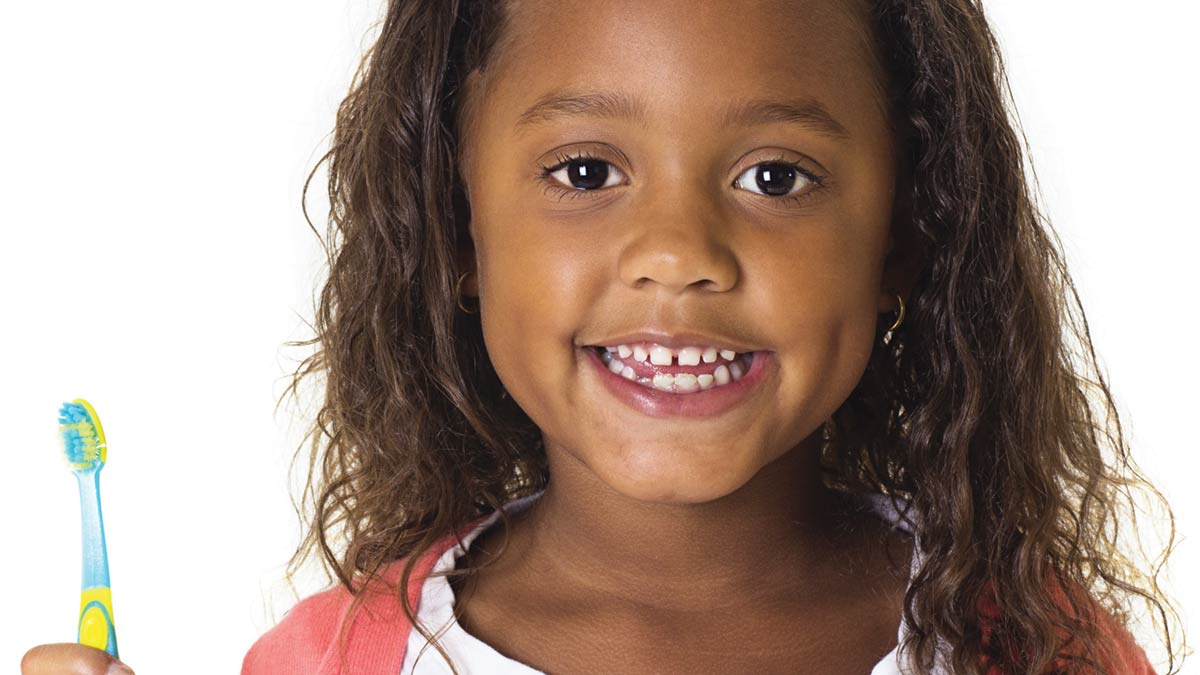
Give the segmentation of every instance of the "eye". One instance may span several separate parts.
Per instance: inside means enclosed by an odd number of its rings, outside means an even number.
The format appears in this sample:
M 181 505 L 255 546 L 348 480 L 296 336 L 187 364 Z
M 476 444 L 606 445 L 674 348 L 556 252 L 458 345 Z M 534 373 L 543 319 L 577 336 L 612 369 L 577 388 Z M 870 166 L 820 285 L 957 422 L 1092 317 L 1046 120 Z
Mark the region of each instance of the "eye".
M 822 188 L 824 178 L 813 173 L 793 162 L 783 161 L 781 157 L 774 160 L 757 164 L 743 172 L 733 183 L 733 187 L 745 188 L 749 183 L 761 190 L 764 196 L 774 197 L 787 202 L 800 202 L 810 197 L 813 193 Z M 799 190 L 793 191 L 798 186 Z
M 546 190 L 559 194 L 560 198 L 565 197 L 575 198 L 611 185 L 620 184 L 608 182 L 614 175 L 612 164 L 585 152 L 581 154 L 556 156 L 558 163 L 552 166 L 543 166 L 537 177 L 546 184 Z M 621 175 L 618 170 L 615 175 Z M 554 176 L 561 173 L 561 177 Z
M 590 197 L 602 188 L 620 184 L 609 181 L 614 176 L 612 163 L 585 152 L 571 155 L 555 155 L 558 162 L 552 166 L 542 166 L 535 178 L 546 184 L 545 191 L 559 195 L 560 199 L 565 198 Z M 747 176 L 763 192 L 759 194 L 790 203 L 798 203 L 807 199 L 823 187 L 824 178 L 807 170 L 797 163 L 785 161 L 782 156 L 773 160 L 757 164 L 741 174 L 731 186 L 741 188 Z M 792 191 L 798 182 L 800 191 Z

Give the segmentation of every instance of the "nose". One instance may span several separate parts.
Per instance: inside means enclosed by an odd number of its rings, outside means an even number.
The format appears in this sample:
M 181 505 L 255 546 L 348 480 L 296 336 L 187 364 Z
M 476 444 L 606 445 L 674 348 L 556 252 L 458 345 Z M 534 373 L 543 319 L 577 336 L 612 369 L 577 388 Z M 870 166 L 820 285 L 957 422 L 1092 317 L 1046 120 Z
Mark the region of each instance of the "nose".
M 676 295 L 691 287 L 713 292 L 727 291 L 736 285 L 738 278 L 738 263 L 729 241 L 728 228 L 711 202 L 696 191 L 676 190 L 662 195 L 636 216 L 635 234 L 628 238 L 619 255 L 618 266 L 621 281 L 631 288 L 640 289 L 648 283 L 657 283 Z

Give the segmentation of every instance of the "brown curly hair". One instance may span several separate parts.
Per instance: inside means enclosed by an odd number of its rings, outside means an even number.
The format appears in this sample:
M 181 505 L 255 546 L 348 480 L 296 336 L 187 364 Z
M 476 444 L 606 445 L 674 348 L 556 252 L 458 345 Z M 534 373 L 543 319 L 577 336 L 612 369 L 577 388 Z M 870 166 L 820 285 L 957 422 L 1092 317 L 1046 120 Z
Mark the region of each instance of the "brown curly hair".
M 890 494 L 901 514 L 915 516 L 926 561 L 913 573 L 902 614 L 910 632 L 901 647 L 914 673 L 929 673 L 939 641 L 951 646 L 948 665 L 955 672 L 978 672 L 983 655 L 1005 673 L 1038 673 L 1068 665 L 1107 674 L 1114 659 L 1092 612 L 1105 611 L 1127 624 L 1129 600 L 1135 595 L 1149 607 L 1176 670 L 1178 612 L 1157 581 L 1175 542 L 1174 515 L 1165 499 L 1133 465 L 1111 393 L 1097 362 L 1079 299 L 1023 163 L 1024 141 L 1005 106 L 1010 97 L 999 48 L 978 0 L 871 0 L 872 30 L 887 74 L 893 130 L 902 150 L 897 196 L 924 257 L 901 328 L 877 344 L 858 387 L 826 424 L 822 457 L 828 486 L 842 491 Z M 314 338 L 290 346 L 318 345 L 291 377 L 290 393 L 309 375 L 325 374 L 323 401 L 296 458 L 311 438 L 307 481 L 300 499 L 305 536 L 289 562 L 288 579 L 319 548 L 322 565 L 355 597 L 384 564 L 408 557 L 399 588 L 406 589 L 415 561 L 440 539 L 509 501 L 544 489 L 549 478 L 541 435 L 531 420 L 505 393 L 488 357 L 477 317 L 457 311 L 458 250 L 466 237 L 470 205 L 459 173 L 463 127 L 475 102 L 466 76 L 485 71 L 507 36 L 509 15 L 500 1 L 391 0 L 376 37 L 338 110 L 333 143 L 305 182 L 328 160 L 329 273 L 315 310 Z M 1128 517 L 1136 534 L 1136 506 L 1127 488 L 1153 493 L 1165 508 L 1172 534 L 1151 575 L 1127 557 L 1118 541 L 1118 526 Z M 992 591 L 1001 616 L 990 641 L 985 640 L 977 609 L 982 596 Z M 1047 579 L 1069 590 L 1067 608 L 1047 595 Z M 404 592 L 399 593 L 404 612 L 425 637 Z M 1076 642 L 1073 651 L 1061 643 L 1063 630 Z

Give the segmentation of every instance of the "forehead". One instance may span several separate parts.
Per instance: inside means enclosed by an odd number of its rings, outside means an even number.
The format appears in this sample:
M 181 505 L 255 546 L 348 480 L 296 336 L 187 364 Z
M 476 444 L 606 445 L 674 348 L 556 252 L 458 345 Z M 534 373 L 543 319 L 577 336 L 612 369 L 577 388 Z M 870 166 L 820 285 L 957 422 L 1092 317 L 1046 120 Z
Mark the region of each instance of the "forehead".
M 854 135 L 854 127 L 871 126 L 884 116 L 881 75 L 867 23 L 867 7 L 854 0 L 606 0 L 602 2 L 567 0 L 519 0 L 508 3 L 511 20 L 508 34 L 489 69 L 488 102 L 490 120 L 519 133 L 524 112 L 537 101 L 554 92 L 616 92 L 645 105 L 646 118 L 675 129 L 680 120 L 721 122 L 728 119 L 729 102 L 756 99 L 790 99 L 816 102 Z

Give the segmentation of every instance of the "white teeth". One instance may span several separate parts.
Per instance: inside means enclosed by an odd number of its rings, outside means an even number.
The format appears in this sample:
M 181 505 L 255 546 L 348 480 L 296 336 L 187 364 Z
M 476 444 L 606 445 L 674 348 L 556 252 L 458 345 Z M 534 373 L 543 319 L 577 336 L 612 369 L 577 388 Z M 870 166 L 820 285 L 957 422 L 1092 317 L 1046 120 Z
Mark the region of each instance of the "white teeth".
M 697 347 L 686 347 L 679 350 L 678 355 L 678 361 L 679 365 L 695 366 L 700 364 L 701 350 Z
M 673 356 L 672 351 L 668 348 L 659 345 L 655 345 L 650 348 L 650 363 L 654 365 L 671 365 Z
M 622 360 L 631 357 L 640 362 L 649 362 L 655 365 L 670 365 L 675 360 L 681 365 L 698 365 L 702 362 L 707 363 L 714 363 L 719 356 L 727 361 L 732 361 L 739 355 L 735 351 L 726 349 L 720 350 L 714 347 L 687 346 L 676 350 L 660 345 L 651 343 L 636 343 L 603 347 L 606 352 L 618 354 Z
M 623 351 L 627 352 L 625 358 L 649 357 L 650 363 L 657 365 L 671 365 L 677 358 L 680 365 L 699 365 L 706 351 L 716 351 L 713 347 L 702 351 L 699 347 L 684 347 L 676 355 L 669 349 L 660 345 L 651 345 L 649 354 L 640 346 L 621 345 L 603 350 L 598 355 L 611 372 L 641 385 L 679 394 L 696 392 L 731 383 L 740 379 L 745 375 L 747 368 L 744 359 L 718 365 L 711 374 L 676 373 L 655 373 L 652 378 L 639 376 L 628 361 L 622 361 L 619 355 Z M 719 355 L 726 356 L 724 351 Z
M 653 378 L 653 386 L 659 389 L 669 391 L 671 390 L 675 382 L 675 377 L 669 374 L 660 373 L 656 373 Z
M 691 374 L 684 373 L 675 375 L 675 391 L 684 393 L 697 391 L 699 389 L 697 377 Z
M 730 374 L 728 368 L 723 364 L 716 368 L 713 374 L 714 379 L 717 385 L 723 385 L 730 382 Z
M 735 362 L 730 364 L 729 369 L 731 374 L 734 381 L 739 380 L 743 375 L 743 367 L 741 363 Z

